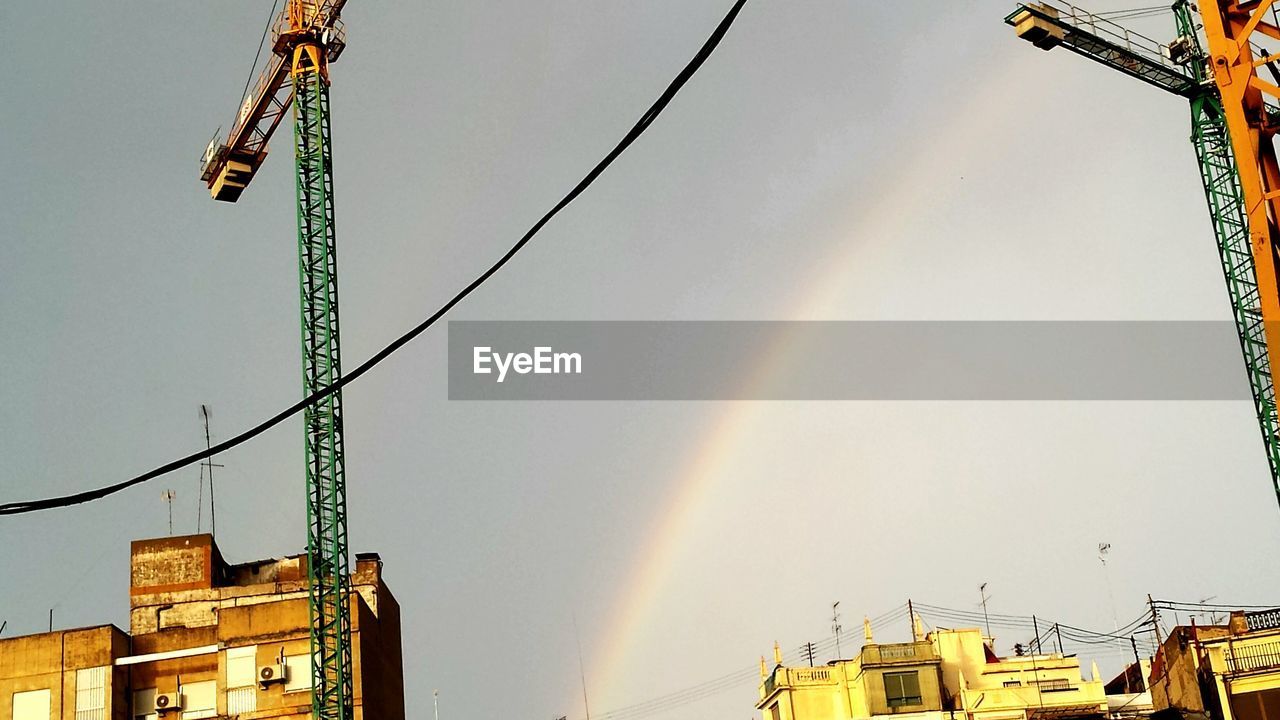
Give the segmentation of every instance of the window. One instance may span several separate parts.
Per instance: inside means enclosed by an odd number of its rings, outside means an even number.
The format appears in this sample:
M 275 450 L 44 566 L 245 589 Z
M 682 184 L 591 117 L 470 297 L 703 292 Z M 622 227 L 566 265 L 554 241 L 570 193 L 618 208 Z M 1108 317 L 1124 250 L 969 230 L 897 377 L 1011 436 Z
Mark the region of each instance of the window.
M 135 720 L 157 720 L 157 715 L 154 710 L 155 699 L 157 692 L 155 688 L 139 689 L 133 693 L 133 716 Z
M 312 678 L 311 655 L 292 655 L 284 657 L 284 663 L 286 667 L 286 681 L 284 687 L 284 692 L 308 691 L 312 688 Z
M 775 703 L 769 707 L 770 717 L 771 720 L 781 720 L 780 708 L 778 703 Z
M 257 677 L 256 646 L 227 648 L 226 654 L 227 714 L 232 715 L 256 711 L 256 681 Z
M 216 717 L 217 682 L 213 680 L 182 684 L 179 691 L 182 695 L 183 707 L 181 715 L 184 720 L 196 720 L 202 718 L 212 718 Z
M 1050 678 L 1036 681 L 1040 690 L 1045 692 L 1066 691 L 1072 690 L 1069 680 L 1065 678 Z
M 76 689 L 75 716 L 76 720 L 106 720 L 105 707 L 105 683 L 107 666 L 76 670 Z
M 909 672 L 901 672 L 885 673 L 883 677 L 887 703 L 890 708 L 923 705 L 919 685 L 918 674 L 915 670 Z
M 12 720 L 50 720 L 51 714 L 51 694 L 49 689 L 37 690 L 13 693 L 12 698 Z
M 1012 687 L 1021 687 L 1021 681 L 1016 680 L 1003 681 L 1003 687 L 1009 688 Z

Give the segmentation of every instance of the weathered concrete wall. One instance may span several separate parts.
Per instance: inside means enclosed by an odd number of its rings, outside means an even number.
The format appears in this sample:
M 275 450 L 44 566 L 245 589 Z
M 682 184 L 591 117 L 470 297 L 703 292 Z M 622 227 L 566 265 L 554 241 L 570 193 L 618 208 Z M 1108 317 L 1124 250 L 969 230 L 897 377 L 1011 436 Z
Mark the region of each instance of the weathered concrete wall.
M 239 714 L 243 720 L 306 717 L 310 709 L 310 625 L 305 556 L 298 556 L 227 566 L 209 535 L 198 535 L 137 541 L 131 545 L 130 590 L 130 636 L 112 626 L 0 639 L 0 720 L 12 720 L 12 693 L 48 688 L 52 718 L 75 720 L 76 670 L 107 666 L 105 687 L 109 720 L 130 720 L 135 691 L 178 692 L 180 685 L 216 681 L 216 712 L 228 715 L 228 650 L 252 649 L 253 670 L 289 658 L 289 683 L 238 685 L 237 699 L 253 702 L 257 710 Z M 404 706 L 399 607 L 381 577 L 381 561 L 373 554 L 357 556 L 350 597 L 356 718 L 375 720 L 404 720 Z M 141 655 L 195 651 L 188 655 L 139 661 Z M 126 665 L 113 664 L 124 657 Z
M 223 564 L 210 535 L 195 535 L 135 541 L 131 544 L 131 572 L 130 593 L 135 595 L 213 587 L 217 575 L 223 571 Z
M 67 720 L 75 720 L 77 670 L 112 666 L 115 658 L 128 651 L 128 637 L 121 629 L 107 625 L 96 627 L 60 631 L 0 640 L 0 720 L 12 720 L 12 694 L 20 692 L 49 689 L 51 717 Z M 124 690 L 125 679 L 123 674 L 108 669 L 104 687 L 107 698 L 118 697 Z M 107 703 L 111 720 L 124 720 L 128 715 L 113 704 Z

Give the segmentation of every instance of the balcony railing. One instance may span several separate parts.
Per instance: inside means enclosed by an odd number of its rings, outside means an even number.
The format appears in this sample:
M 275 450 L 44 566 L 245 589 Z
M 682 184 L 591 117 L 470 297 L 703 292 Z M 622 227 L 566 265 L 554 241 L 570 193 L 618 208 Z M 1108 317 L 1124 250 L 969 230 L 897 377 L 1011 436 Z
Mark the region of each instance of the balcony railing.
M 865 646 L 862 651 L 862 665 L 910 663 L 916 663 L 934 660 L 936 656 L 932 644 L 928 642 L 907 643 L 874 645 Z
M 826 685 L 835 683 L 835 677 L 831 668 L 827 667 L 818 668 L 780 668 L 773 674 L 765 678 L 763 685 L 763 697 L 767 697 L 780 687 L 790 687 L 810 685 Z
M 828 668 L 799 668 L 789 670 L 790 679 L 792 684 L 800 685 L 803 684 L 827 684 L 831 682 L 831 670 Z
M 1272 642 L 1259 644 L 1231 647 L 1226 654 L 1226 658 L 1229 671 L 1233 673 L 1242 673 L 1274 668 L 1280 668 L 1280 642 Z
M 1248 630 L 1252 631 L 1256 631 L 1280 628 L 1280 608 L 1260 611 L 1248 612 L 1244 614 Z

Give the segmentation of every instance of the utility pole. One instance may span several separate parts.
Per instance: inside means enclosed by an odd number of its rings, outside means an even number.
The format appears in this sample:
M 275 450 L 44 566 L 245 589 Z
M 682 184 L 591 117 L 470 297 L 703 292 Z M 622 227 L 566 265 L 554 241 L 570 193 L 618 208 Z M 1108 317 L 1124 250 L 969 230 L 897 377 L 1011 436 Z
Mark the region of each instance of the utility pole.
M 808 642 L 801 646 L 800 650 L 802 657 L 807 658 L 810 667 L 814 667 L 815 661 L 815 646 L 813 642 Z
M 1139 684 L 1138 692 L 1143 692 L 1146 690 L 1145 685 L 1145 679 L 1141 671 L 1141 661 L 1137 646 L 1136 639 L 1132 634 L 1130 638 L 1135 661 L 1136 675 L 1143 680 Z M 1129 692 L 1133 692 L 1128 686 L 1128 676 L 1126 673 L 1126 688 Z
M 1163 642 L 1160 626 L 1160 620 L 1158 610 L 1156 609 L 1151 595 L 1147 594 L 1148 603 L 1150 611 L 1152 617 L 1153 627 L 1155 634 L 1157 643 L 1157 647 L 1161 646 Z
M 988 583 L 984 582 L 979 586 L 982 607 L 983 611 L 985 624 L 988 638 L 991 638 L 992 634 L 991 632 L 987 608 L 987 602 L 988 598 L 985 592 Z
M 837 659 L 842 659 L 842 654 L 840 646 L 840 640 L 842 627 L 839 620 L 840 616 L 838 611 L 839 601 L 832 603 L 832 628 L 836 643 Z
M 435 720 L 439 720 L 438 703 L 438 699 L 439 693 L 438 689 L 433 690 L 433 696 L 434 718 Z
M 1063 647 L 1059 624 L 1055 622 L 1054 629 L 1057 641 L 1059 655 L 1063 654 Z

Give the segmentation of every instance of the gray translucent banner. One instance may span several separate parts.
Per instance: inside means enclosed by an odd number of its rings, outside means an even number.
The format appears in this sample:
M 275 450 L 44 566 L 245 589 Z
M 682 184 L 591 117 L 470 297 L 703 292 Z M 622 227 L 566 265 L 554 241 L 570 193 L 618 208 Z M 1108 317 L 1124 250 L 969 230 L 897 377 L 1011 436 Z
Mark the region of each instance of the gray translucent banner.
M 953 322 L 949 321 L 893 322 L 673 321 L 452 321 L 448 323 L 449 393 L 450 400 L 1250 400 L 1249 388 L 1235 329 L 1230 322 L 1068 321 Z

